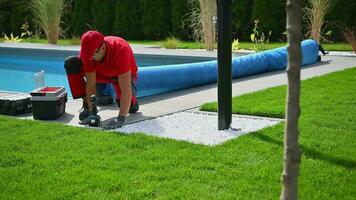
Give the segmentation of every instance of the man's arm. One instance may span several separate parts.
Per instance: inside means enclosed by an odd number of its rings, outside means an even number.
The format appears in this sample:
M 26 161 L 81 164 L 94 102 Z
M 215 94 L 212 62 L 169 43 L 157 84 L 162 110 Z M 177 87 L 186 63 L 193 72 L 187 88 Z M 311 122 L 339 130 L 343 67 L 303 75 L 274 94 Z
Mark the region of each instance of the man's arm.
M 91 96 L 96 94 L 96 72 L 89 72 L 91 73 L 86 73 L 86 100 L 88 105 L 89 111 L 93 111 L 92 102 L 91 104 L 90 98 Z
M 119 75 L 118 78 L 120 88 L 121 92 L 120 105 L 120 110 L 119 115 L 127 116 L 128 113 L 130 108 L 131 100 L 132 96 L 131 85 L 131 71 L 129 71 L 127 72 Z

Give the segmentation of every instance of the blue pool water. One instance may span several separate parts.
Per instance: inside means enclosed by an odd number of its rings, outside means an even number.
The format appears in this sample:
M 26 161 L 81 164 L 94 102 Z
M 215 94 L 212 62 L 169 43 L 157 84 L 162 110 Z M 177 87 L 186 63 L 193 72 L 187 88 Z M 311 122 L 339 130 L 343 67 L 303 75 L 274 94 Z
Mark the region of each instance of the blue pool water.
M 6 91 L 27 92 L 32 91 L 35 87 L 34 73 L 39 72 L 42 70 L 45 72 L 45 81 L 47 86 L 64 86 L 70 97 L 71 95 L 70 90 L 66 75 L 63 66 L 66 56 L 52 56 L 43 55 L 39 56 L 33 55 L 16 55 L 15 53 L 7 54 L 0 50 L 0 90 Z M 155 66 L 171 64 L 175 64 L 199 62 L 207 60 L 206 58 L 178 57 L 170 57 L 139 55 L 135 55 L 139 67 Z M 139 97 L 142 96 L 139 92 Z

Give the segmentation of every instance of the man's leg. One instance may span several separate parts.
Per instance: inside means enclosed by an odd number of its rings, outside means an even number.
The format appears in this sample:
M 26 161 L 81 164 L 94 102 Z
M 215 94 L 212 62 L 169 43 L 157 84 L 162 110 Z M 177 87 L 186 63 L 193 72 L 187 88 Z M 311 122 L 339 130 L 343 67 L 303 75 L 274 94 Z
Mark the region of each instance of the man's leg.
M 70 56 L 65 60 L 64 65 L 72 95 L 74 99 L 82 98 L 86 97 L 85 89 L 86 85 L 86 83 L 84 77 L 83 67 L 82 62 L 79 58 L 74 56 Z
M 84 73 L 82 61 L 77 57 L 75 56 L 70 56 L 65 60 L 64 65 L 65 70 L 67 75 L 68 81 L 72 95 L 74 99 L 82 98 L 83 100 L 83 107 L 82 105 L 83 110 L 80 112 L 79 117 L 80 120 L 83 120 L 88 117 L 90 113 L 88 107 L 86 100 L 86 83 L 84 77 Z
M 139 109 L 139 105 L 137 101 L 137 89 L 136 85 L 134 81 L 131 81 L 131 85 L 132 93 L 131 103 L 129 111 L 129 113 L 136 113 Z M 120 107 L 120 103 L 121 91 L 119 86 L 117 82 L 112 82 L 113 85 L 115 89 L 116 95 L 116 100 L 118 107 Z

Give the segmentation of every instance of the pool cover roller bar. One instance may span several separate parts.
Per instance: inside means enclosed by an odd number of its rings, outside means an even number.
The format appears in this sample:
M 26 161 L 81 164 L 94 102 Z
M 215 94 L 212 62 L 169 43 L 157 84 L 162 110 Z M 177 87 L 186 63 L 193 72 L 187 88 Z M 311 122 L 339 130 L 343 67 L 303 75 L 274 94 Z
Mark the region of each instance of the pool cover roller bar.
M 169 65 L 145 67 L 139 68 L 138 79 L 137 83 L 138 89 L 138 96 L 146 96 L 168 92 L 205 84 L 209 83 L 213 83 L 217 81 L 217 60 L 213 61 L 209 61 L 197 63 Z M 287 47 L 279 48 L 239 57 L 232 58 L 232 77 L 234 78 L 278 70 L 285 69 L 287 65 Z M 301 43 L 302 55 L 302 66 L 316 63 L 319 49 L 318 44 L 313 40 L 306 40 Z

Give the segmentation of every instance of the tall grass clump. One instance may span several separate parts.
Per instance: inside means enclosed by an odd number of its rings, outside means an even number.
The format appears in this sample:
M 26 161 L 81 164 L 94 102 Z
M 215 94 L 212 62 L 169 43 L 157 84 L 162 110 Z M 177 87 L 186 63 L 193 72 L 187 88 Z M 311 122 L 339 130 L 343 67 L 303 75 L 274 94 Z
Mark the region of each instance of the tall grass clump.
M 188 15 L 187 24 L 188 22 L 188 27 L 192 29 L 194 38 L 199 41 L 204 41 L 207 50 L 212 51 L 215 49 L 216 33 L 215 29 L 215 25 L 213 21 L 213 17 L 217 15 L 216 1 L 212 0 L 189 0 L 188 5 L 191 9 L 191 11 Z
M 178 46 L 180 42 L 179 39 L 176 38 L 172 36 L 167 38 L 166 39 L 163 43 L 164 44 L 162 44 L 164 48 L 169 49 L 176 49 Z
M 308 0 L 309 7 L 305 7 L 304 10 L 304 16 L 306 20 L 308 33 L 307 32 L 307 36 L 313 39 L 319 43 L 322 41 L 320 40 L 325 40 L 324 36 L 323 38 L 323 33 L 325 29 L 325 17 L 329 11 L 330 11 L 334 4 L 334 0 Z
M 65 4 L 64 0 L 32 0 L 31 8 L 35 17 L 35 19 L 39 26 L 42 28 L 46 35 L 47 39 L 50 44 L 57 44 L 58 39 L 61 31 L 60 27 L 61 17 L 63 13 Z

